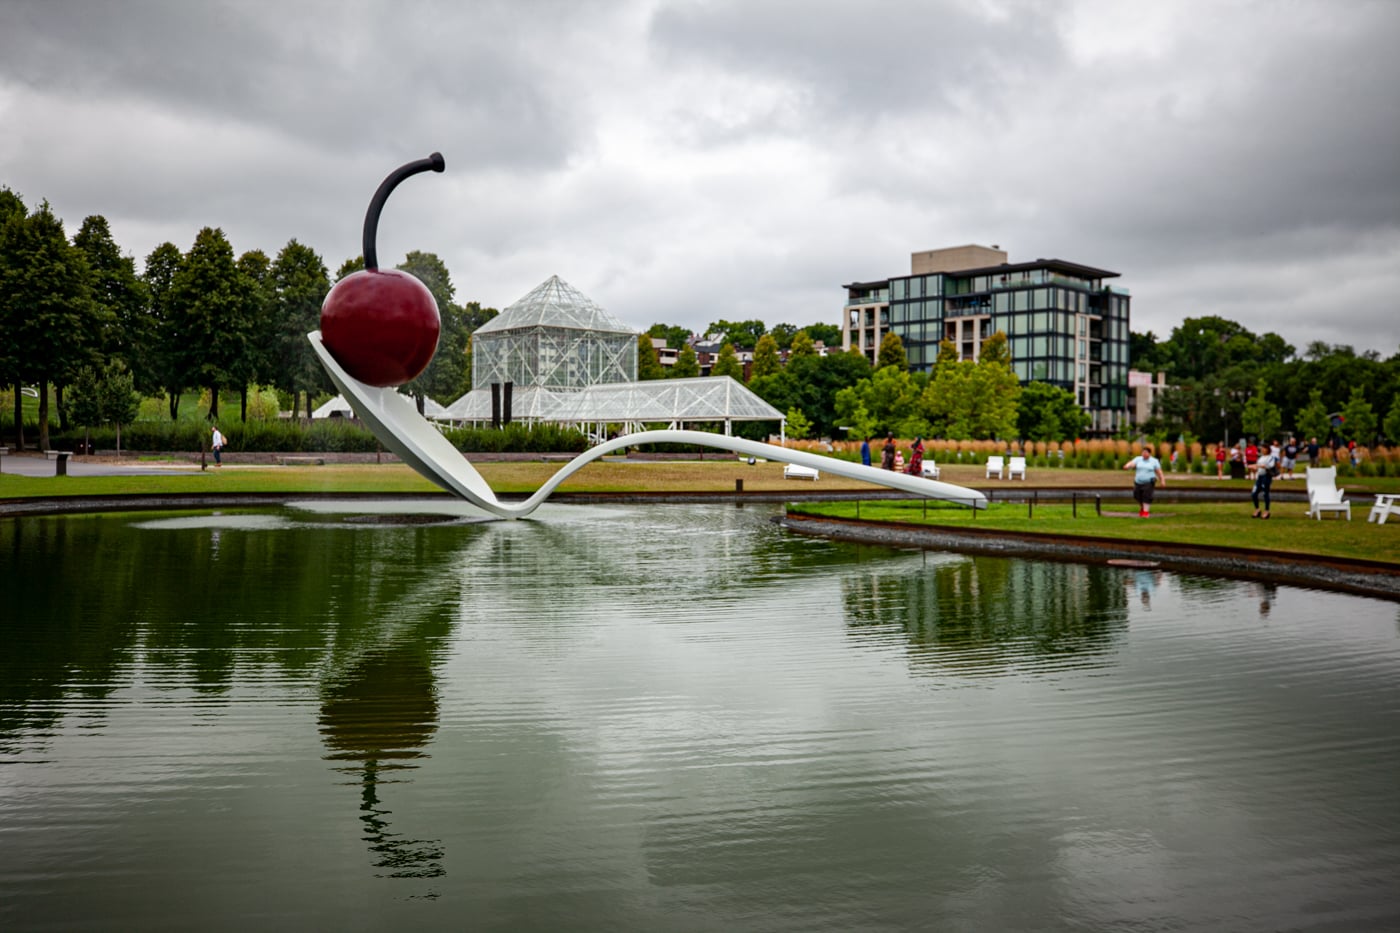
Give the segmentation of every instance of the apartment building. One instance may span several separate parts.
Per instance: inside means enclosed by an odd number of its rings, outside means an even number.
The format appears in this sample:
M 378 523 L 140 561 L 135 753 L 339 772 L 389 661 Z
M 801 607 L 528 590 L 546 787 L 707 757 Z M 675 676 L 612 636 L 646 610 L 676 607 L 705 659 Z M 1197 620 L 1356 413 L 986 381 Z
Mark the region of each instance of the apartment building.
M 1128 419 L 1129 291 L 1107 282 L 1119 273 L 1055 258 L 1011 263 L 1007 252 L 996 246 L 967 245 L 912 253 L 910 275 L 849 283 L 842 321 L 843 349 L 857 347 L 874 363 L 883 337 L 892 331 L 902 339 L 912 371 L 929 372 L 933 368 L 941 341 L 951 339 L 961 359 L 977 360 L 982 342 L 997 330 L 1008 335 L 1013 368 L 1022 382 L 1041 381 L 1069 390 L 1091 417 L 1091 431 L 1109 434 Z

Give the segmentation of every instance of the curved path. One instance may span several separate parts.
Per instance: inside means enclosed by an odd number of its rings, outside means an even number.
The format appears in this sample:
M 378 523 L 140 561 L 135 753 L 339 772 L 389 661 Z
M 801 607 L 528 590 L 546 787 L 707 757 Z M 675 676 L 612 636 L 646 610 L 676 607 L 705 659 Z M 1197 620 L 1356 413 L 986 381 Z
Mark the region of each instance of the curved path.
M 501 503 L 485 480 L 440 431 L 420 415 L 413 402 L 393 389 L 370 386 L 351 377 L 334 359 L 322 343 L 319 330 L 307 335 L 324 367 L 344 397 L 381 442 L 425 478 L 482 509 L 503 518 L 522 518 L 533 512 L 559 485 L 587 464 L 614 451 L 634 445 L 661 443 L 691 444 L 732 451 L 743 456 L 773 460 L 811 468 L 924 497 L 964 503 L 976 508 L 986 508 L 987 500 L 981 492 L 968 488 L 749 440 L 705 432 L 681 430 L 648 431 L 619 437 L 591 448 L 564 466 L 528 499 L 520 503 Z

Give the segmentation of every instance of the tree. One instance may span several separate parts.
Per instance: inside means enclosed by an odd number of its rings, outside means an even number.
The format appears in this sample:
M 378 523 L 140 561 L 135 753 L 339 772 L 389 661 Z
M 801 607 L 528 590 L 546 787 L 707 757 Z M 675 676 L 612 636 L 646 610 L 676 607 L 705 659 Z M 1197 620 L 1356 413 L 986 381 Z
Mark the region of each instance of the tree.
M 166 242 L 155 248 L 146 258 L 143 280 L 146 290 L 147 314 L 152 323 L 152 339 L 149 358 L 152 384 L 167 394 L 169 414 L 172 420 L 177 419 L 181 394 L 189 385 L 187 344 L 184 319 L 175 309 L 171 299 L 175 277 L 183 261 L 182 253 L 174 244 Z
M 929 423 L 921 412 L 920 397 L 925 388 L 907 371 L 894 366 L 886 366 L 875 371 L 871 376 L 837 392 L 835 400 L 837 420 L 860 437 L 889 432 L 906 437 L 931 435 Z
M 470 375 L 466 367 L 467 339 L 470 335 L 465 314 L 454 304 L 455 290 L 447 267 L 437 255 L 430 252 L 412 251 L 397 268 L 418 277 L 434 296 L 441 319 L 441 330 L 437 352 L 423 373 L 405 385 L 404 390 L 416 397 L 420 414 L 424 409 L 424 399 L 428 396 L 438 396 L 451 402 L 470 388 Z
M 681 349 L 675 362 L 672 366 L 669 374 L 670 378 L 692 378 L 701 375 L 696 353 L 693 346 L 686 343 Z
M 920 407 L 934 435 L 959 439 L 1009 438 L 1016 434 L 1020 391 L 1019 381 L 1011 367 L 1005 334 L 999 331 L 983 342 L 977 362 L 958 360 L 956 347 L 948 340 L 942 341 L 932 376 L 920 399 Z
M 888 366 L 895 366 L 902 370 L 908 370 L 907 356 L 901 338 L 894 331 L 889 331 L 882 339 L 877 358 L 876 369 L 881 369 Z
M 1386 438 L 1392 446 L 1400 444 L 1400 395 L 1393 402 L 1383 422 L 1383 430 Z
M 113 359 L 100 369 L 90 366 L 83 367 L 75 378 L 71 402 L 75 421 L 88 429 L 108 423 L 116 424 L 118 457 L 121 449 L 121 426 L 132 421 L 139 410 L 140 396 L 135 390 L 132 375 L 120 359 Z
M 816 323 L 807 325 L 803 329 L 814 342 L 820 342 L 827 348 L 839 347 L 842 341 L 842 332 L 839 325 L 825 323 Z
M 112 237 L 108 223 L 100 214 L 85 218 L 72 243 L 84 253 L 92 274 L 93 296 L 103 329 L 98 345 L 105 356 L 124 360 L 143 391 L 156 392 L 161 388 L 155 379 L 152 361 L 155 337 L 154 320 L 150 313 L 146 287 L 137 274 L 134 259 L 123 255 Z
M 1022 439 L 1037 441 L 1057 441 L 1078 438 L 1090 426 L 1089 414 L 1078 406 L 1072 392 L 1043 382 L 1033 381 L 1023 387 L 1018 405 L 1017 432 Z
M 1263 379 L 1257 382 L 1254 394 L 1245 405 L 1241 417 L 1242 427 L 1245 434 L 1265 442 L 1275 438 L 1282 423 L 1282 417 L 1278 407 L 1267 400 L 1267 387 Z
M 244 300 L 240 323 L 246 335 L 242 343 L 242 353 L 233 361 L 229 374 L 240 391 L 240 420 L 246 423 L 248 415 L 248 388 L 250 383 L 271 383 L 276 371 L 276 341 L 274 335 L 275 287 L 271 272 L 271 262 L 262 250 L 251 250 L 239 257 L 237 266 L 243 280 L 241 284 Z
M 1166 367 L 1166 363 L 1161 356 L 1156 335 L 1151 331 L 1144 333 L 1130 332 L 1129 357 L 1131 367 L 1136 370 L 1148 372 L 1153 372 Z
M 1376 434 L 1377 420 L 1373 409 L 1361 387 L 1356 386 L 1351 389 L 1350 397 L 1342 409 L 1342 428 L 1347 437 L 1360 445 L 1368 446 L 1373 443 Z
M 751 372 L 751 378 L 755 379 L 776 374 L 782 369 L 782 364 L 778 354 L 778 345 L 773 335 L 765 335 L 757 341 L 754 350 L 754 357 Z
M 998 330 L 982 342 L 973 375 L 974 385 L 973 401 L 975 406 L 971 416 L 973 436 L 980 438 L 1007 438 L 1015 436 L 1020 392 L 1019 378 L 1011 366 L 1009 342 L 1004 332 Z
M 778 349 L 783 350 L 790 348 L 792 339 L 799 330 L 796 326 L 788 323 L 781 323 L 769 329 L 766 335 L 772 338 Z
M 219 389 L 234 382 L 246 347 L 248 332 L 246 317 L 250 284 L 236 264 L 232 248 L 221 229 L 205 227 L 198 234 L 175 274 L 168 294 L 173 313 L 179 320 L 185 337 L 178 357 L 187 384 L 207 388 L 211 399 L 207 418 L 218 419 Z
M 743 365 L 740 361 L 736 350 L 732 343 L 725 343 L 721 348 L 716 361 L 711 368 L 710 376 L 727 376 L 741 383 L 745 382 L 744 377 Z
M 652 342 L 653 338 L 649 334 L 643 333 L 638 335 L 638 365 L 637 376 L 639 381 L 657 380 L 666 377 L 665 369 L 660 362 L 657 351 Z
M 15 344 L 19 361 L 18 375 L 21 380 L 36 383 L 39 391 L 39 440 L 41 449 L 49 447 L 49 385 L 69 383 L 83 364 L 92 362 L 96 348 L 84 340 L 94 333 L 95 306 L 91 296 L 90 273 L 84 253 L 69 243 L 61 223 L 46 201 L 20 223 L 6 223 L 7 300 L 20 312 L 9 337 Z
M 21 268 L 15 253 L 27 212 L 22 199 L 8 188 L 0 188 L 0 334 L 13 335 L 18 332 L 21 316 L 18 289 Z M 14 420 L 17 449 L 24 450 L 23 423 L 23 398 L 20 371 L 20 347 L 17 340 L 9 337 L 0 340 L 0 385 L 14 387 Z
M 680 326 L 655 323 L 647 331 L 647 335 L 664 340 L 667 348 L 679 349 L 688 343 L 692 335 L 690 329 Z
M 710 324 L 706 332 L 706 336 L 717 335 L 725 342 L 733 343 L 736 347 L 753 348 L 766 331 L 764 323 L 759 320 L 752 320 L 737 322 L 719 320 Z
M 810 357 L 817 357 L 817 352 L 811 338 L 805 331 L 798 331 L 793 337 L 788 357 L 789 366 L 795 361 Z
M 786 411 L 786 425 L 785 432 L 788 437 L 797 440 L 808 437 L 812 425 L 800 408 L 793 406 Z
M 1295 421 L 1295 428 L 1301 436 L 1307 438 L 1315 437 L 1326 438 L 1331 431 L 1331 422 L 1326 408 L 1321 399 L 1321 389 L 1312 389 L 1309 393 L 1309 403 L 1299 411 Z
M 322 259 L 314 250 L 292 239 L 279 252 L 271 267 L 274 308 L 271 333 L 275 363 L 272 384 L 291 395 L 293 414 L 297 411 L 300 394 L 305 393 L 307 418 L 311 415 L 313 393 L 330 389 L 330 383 L 306 335 L 319 327 L 320 308 L 330 287 L 329 275 Z
M 79 370 L 72 383 L 69 403 L 73 420 L 85 429 L 85 450 L 90 439 L 90 429 L 103 424 L 102 401 L 103 392 L 99 384 L 99 378 L 93 366 L 87 365 Z
M 106 421 L 115 424 L 117 431 L 118 455 L 120 452 L 120 432 L 122 424 L 130 424 L 138 415 L 142 396 L 135 389 L 133 376 L 121 360 L 116 360 L 108 363 L 104 369 L 103 388 L 103 416 Z

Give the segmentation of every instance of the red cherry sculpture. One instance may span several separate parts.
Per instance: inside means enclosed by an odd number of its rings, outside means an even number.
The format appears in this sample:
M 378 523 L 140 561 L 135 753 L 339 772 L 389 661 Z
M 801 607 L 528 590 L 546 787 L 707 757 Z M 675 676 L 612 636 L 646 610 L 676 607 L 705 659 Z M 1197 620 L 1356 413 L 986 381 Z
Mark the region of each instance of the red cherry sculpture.
M 345 277 L 332 288 L 323 303 L 320 321 L 321 338 L 325 347 L 348 374 L 363 383 L 380 387 L 397 386 L 411 381 L 427 367 L 435 354 L 441 330 L 441 318 L 433 295 L 421 281 L 405 271 L 378 269 L 375 245 L 378 217 L 389 194 L 403 179 L 427 170 L 442 172 L 446 166 L 441 154 L 433 153 L 430 158 L 403 165 L 384 180 L 371 202 L 366 215 L 363 238 L 365 269 Z

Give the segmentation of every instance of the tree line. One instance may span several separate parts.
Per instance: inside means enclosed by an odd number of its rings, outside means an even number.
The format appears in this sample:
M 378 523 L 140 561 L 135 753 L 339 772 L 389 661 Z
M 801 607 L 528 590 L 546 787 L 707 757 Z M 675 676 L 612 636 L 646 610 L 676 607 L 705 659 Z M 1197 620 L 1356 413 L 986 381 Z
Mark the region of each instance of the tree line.
M 71 419 L 130 420 L 130 394 L 167 398 L 171 419 L 178 418 L 181 394 L 192 389 L 209 390 L 208 419 L 218 419 L 220 390 L 235 389 L 241 394 L 240 418 L 247 420 L 248 386 L 270 385 L 290 398 L 292 410 L 310 416 L 313 397 L 332 389 L 305 335 L 318 327 L 321 304 L 332 283 L 323 259 L 311 248 L 292 238 L 273 258 L 258 248 L 236 255 L 221 228 L 204 227 L 185 252 L 168 241 L 154 248 L 138 272 L 134 258 L 122 255 L 104 216 L 89 215 L 71 240 L 46 200 L 30 211 L 18 195 L 4 187 L 0 197 L 0 384 L 14 388 L 14 422 L 17 447 L 24 448 L 22 398 L 25 384 L 38 387 L 39 447 L 48 447 L 50 387 L 57 402 L 60 425 L 66 429 Z M 456 398 L 470 387 L 469 334 L 498 312 L 474 302 L 458 305 L 447 267 L 432 253 L 414 251 L 397 267 L 415 274 L 432 291 L 442 316 L 442 338 L 432 365 L 404 389 L 419 399 L 431 395 Z M 341 265 L 336 280 L 364 265 L 359 256 Z M 77 407 L 71 410 L 65 395 L 77 391 Z
M 1313 341 L 1301 353 L 1274 332 L 1257 335 L 1236 322 L 1216 315 L 1185 319 L 1165 340 L 1150 333 L 1132 333 L 1131 354 L 1135 370 L 1165 372 L 1170 388 L 1159 394 L 1148 430 L 1160 436 L 1214 442 L 1246 436 L 1266 440 L 1280 434 L 1350 441 L 1369 447 L 1384 440 L 1400 443 L 1400 351 L 1383 360 L 1376 350 L 1357 351 L 1353 346 Z

